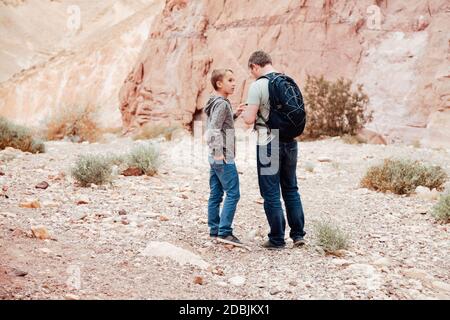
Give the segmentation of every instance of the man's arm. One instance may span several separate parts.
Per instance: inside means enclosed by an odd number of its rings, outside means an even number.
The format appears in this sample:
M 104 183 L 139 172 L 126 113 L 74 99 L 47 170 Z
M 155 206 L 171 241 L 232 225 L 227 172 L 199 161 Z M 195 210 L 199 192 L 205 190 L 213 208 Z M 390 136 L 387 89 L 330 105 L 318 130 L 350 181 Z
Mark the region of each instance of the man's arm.
M 242 115 L 242 117 L 244 121 L 247 125 L 251 125 L 252 124 L 256 121 L 257 115 L 259 109 L 259 105 L 255 105 L 251 104 L 253 105 L 248 105 Z
M 249 125 L 253 124 L 256 120 L 260 105 L 261 105 L 262 94 L 261 89 L 257 82 L 257 81 L 251 84 L 248 92 L 247 105 L 242 115 L 244 122 L 248 125 Z

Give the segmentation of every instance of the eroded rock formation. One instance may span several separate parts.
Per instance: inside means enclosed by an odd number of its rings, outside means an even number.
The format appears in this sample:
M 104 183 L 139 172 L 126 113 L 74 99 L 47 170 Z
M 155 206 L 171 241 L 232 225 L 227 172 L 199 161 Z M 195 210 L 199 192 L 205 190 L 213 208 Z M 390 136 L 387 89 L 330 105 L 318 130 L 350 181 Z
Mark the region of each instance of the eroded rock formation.
M 407 2 L 391 0 L 338 1 L 326 0 L 278 1 L 263 5 L 260 0 L 242 1 L 192 1 L 168 0 L 162 13 L 156 18 L 153 30 L 120 93 L 120 103 L 124 126 L 132 129 L 148 121 L 180 121 L 187 125 L 191 122 L 211 91 L 208 79 L 213 68 L 231 67 L 237 75 L 238 89 L 231 99 L 235 104 L 242 102 L 251 79 L 246 67 L 247 59 L 253 50 L 264 49 L 271 53 L 277 68 L 292 75 L 302 84 L 308 74 L 324 74 L 327 78 L 334 79 L 342 76 L 364 85 L 371 99 L 371 106 L 374 110 L 374 121 L 367 127 L 387 136 L 390 141 L 419 141 L 427 145 L 450 145 L 450 132 L 448 119 L 450 115 L 449 47 L 450 7 L 447 1 L 411 1 Z

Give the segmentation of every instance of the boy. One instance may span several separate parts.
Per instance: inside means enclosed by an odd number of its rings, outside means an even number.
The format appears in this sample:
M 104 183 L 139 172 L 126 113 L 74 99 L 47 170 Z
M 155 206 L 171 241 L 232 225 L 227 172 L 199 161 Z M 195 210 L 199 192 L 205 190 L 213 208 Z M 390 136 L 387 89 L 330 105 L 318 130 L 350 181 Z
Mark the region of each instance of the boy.
M 235 143 L 234 120 L 241 114 L 243 107 L 239 108 L 236 114 L 233 115 L 232 107 L 228 99 L 229 95 L 233 94 L 235 87 L 235 78 L 232 70 L 226 69 L 213 70 L 211 78 L 211 82 L 217 94 L 210 97 L 205 107 L 205 112 L 207 116 L 207 142 L 209 149 L 210 177 L 209 179 L 210 189 L 210 195 L 208 203 L 208 225 L 210 229 L 210 236 L 213 240 L 233 244 L 241 244 L 238 238 L 233 235 L 232 224 L 236 209 L 237 204 L 240 198 L 239 183 L 238 173 L 234 162 L 235 148 Z M 221 214 L 219 216 L 220 206 L 225 191 L 226 196 Z

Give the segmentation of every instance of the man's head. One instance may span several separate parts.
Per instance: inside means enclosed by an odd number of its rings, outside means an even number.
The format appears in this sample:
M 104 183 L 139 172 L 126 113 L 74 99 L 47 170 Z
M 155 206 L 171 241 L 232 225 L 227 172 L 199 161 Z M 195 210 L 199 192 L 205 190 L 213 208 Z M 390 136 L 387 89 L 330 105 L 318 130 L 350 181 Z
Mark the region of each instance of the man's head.
M 212 72 L 211 78 L 211 82 L 215 90 L 220 93 L 226 96 L 233 94 L 235 87 L 235 80 L 234 75 L 232 70 L 228 69 L 217 69 Z
M 270 55 L 263 51 L 257 51 L 253 53 L 252 53 L 250 57 L 248 62 L 248 66 L 252 75 L 256 78 L 258 78 L 265 74 L 264 73 L 263 69 L 268 66 L 272 66 L 272 60 L 270 56 Z

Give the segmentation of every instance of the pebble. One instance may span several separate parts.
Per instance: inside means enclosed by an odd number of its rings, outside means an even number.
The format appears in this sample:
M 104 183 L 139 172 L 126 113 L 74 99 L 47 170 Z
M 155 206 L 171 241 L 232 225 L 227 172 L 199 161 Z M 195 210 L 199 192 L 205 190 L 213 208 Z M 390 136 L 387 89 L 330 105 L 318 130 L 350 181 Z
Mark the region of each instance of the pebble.
M 81 298 L 77 295 L 73 294 L 66 294 L 65 297 L 66 300 L 78 300 Z
M 246 282 L 246 278 L 242 276 L 236 276 L 229 279 L 230 284 L 234 285 L 235 286 L 243 286 L 245 283 Z
M 50 235 L 46 227 L 41 225 L 37 226 L 32 226 L 31 229 L 32 233 L 34 236 L 35 237 L 42 240 L 50 239 Z

